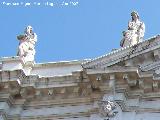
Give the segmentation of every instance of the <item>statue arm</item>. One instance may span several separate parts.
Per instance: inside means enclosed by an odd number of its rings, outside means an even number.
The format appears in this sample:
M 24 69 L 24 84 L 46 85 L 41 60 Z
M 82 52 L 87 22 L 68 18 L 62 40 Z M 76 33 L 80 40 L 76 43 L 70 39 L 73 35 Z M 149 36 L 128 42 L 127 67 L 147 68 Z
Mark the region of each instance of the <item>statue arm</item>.
M 29 39 L 29 42 L 33 44 L 35 44 L 37 41 L 37 36 L 35 32 L 33 36 L 35 37 Z
M 37 42 L 37 35 L 38 34 L 34 33 L 34 41 Z
M 145 25 L 142 21 L 141 23 L 138 31 L 139 32 L 139 36 L 141 39 L 144 35 L 145 31 Z
M 132 21 L 129 21 L 128 24 L 128 30 L 131 30 L 132 28 Z

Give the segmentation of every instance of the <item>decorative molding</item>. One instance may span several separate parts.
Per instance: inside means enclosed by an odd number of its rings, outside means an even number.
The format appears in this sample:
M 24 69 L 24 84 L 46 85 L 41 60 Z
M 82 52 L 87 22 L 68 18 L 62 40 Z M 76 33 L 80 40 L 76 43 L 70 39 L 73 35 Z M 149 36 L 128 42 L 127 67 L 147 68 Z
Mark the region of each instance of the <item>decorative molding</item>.
M 128 74 L 124 74 L 123 77 L 124 80 L 127 81 L 128 85 L 131 86 L 136 86 L 138 80 L 137 79 L 133 80 L 131 80 Z
M 153 62 L 145 64 L 145 63 L 139 66 L 140 70 L 143 72 L 154 70 L 155 70 L 159 68 L 160 68 L 160 61 L 155 61 L 157 62 Z
M 160 48 L 160 35 L 158 35 L 156 36 L 151 38 L 145 41 L 139 43 L 133 46 L 121 48 L 110 53 L 97 58 L 91 60 L 87 62 L 82 63 L 83 68 L 87 69 L 104 68 L 115 64 L 122 61 L 132 58 L 145 53 L 149 51 L 152 51 L 158 48 Z

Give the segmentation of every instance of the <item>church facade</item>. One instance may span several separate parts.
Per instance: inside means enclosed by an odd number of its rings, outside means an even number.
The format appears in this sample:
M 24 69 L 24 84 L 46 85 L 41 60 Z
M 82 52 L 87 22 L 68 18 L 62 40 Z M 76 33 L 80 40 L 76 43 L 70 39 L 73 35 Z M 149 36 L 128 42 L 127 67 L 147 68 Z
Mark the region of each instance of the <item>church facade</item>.
M 143 41 L 143 39 L 145 28 L 144 23 L 140 21 L 138 13 L 134 11 L 131 13 L 132 19 L 129 23 L 127 30 L 123 32 L 123 38 L 120 44 L 122 47 L 102 56 L 89 60 L 82 60 L 61 62 L 39 63 L 35 63 L 34 59 L 35 51 L 34 45 L 37 41 L 37 37 L 31 26 L 27 27 L 23 35 L 17 37 L 20 42 L 17 56 L 0 58 L 0 120 L 158 120 L 160 117 L 160 53 L 160 36 L 158 35 Z

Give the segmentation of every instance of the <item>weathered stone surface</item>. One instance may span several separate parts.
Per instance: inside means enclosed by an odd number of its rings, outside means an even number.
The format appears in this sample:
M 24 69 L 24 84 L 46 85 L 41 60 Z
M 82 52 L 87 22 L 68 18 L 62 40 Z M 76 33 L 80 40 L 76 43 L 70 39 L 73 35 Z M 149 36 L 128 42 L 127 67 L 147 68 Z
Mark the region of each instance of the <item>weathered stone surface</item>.
M 34 43 L 30 43 L 28 49 L 25 50 L 26 57 L 23 53 L 23 48 L 20 47 L 18 56 L 0 58 L 0 119 L 5 120 L 61 120 L 59 119 L 68 120 L 158 120 L 160 116 L 160 72 L 159 52 L 160 50 L 160 36 L 158 35 L 144 41 L 140 42 L 144 34 L 144 24 L 137 18 L 139 17 L 137 13 L 133 13 L 134 18 L 135 16 L 137 21 L 133 18 L 129 24 L 129 29 L 125 32 L 131 32 L 133 36 L 132 40 L 133 44 L 131 46 L 127 43 L 121 48 L 113 51 L 108 54 L 90 60 L 74 61 L 66 61 L 47 63 L 37 63 L 33 60 L 35 53 L 34 47 L 36 40 L 35 35 L 30 28 L 26 29 L 33 35 L 25 40 L 32 39 Z M 24 35 L 18 37 L 20 40 L 24 39 Z M 138 29 L 138 34 L 134 32 Z M 31 55 L 31 59 L 26 58 Z M 22 45 L 21 42 L 20 46 L 24 45 L 24 40 Z M 127 38 L 123 39 L 127 41 Z

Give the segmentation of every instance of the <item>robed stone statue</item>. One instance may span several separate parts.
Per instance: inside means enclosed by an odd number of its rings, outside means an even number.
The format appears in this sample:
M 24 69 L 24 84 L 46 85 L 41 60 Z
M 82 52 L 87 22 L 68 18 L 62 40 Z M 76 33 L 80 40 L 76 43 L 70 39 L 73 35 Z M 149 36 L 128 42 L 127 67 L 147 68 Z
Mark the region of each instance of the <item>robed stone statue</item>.
M 131 46 L 136 44 L 142 41 L 143 39 L 143 38 L 145 31 L 145 24 L 141 21 L 140 20 L 138 13 L 135 11 L 134 10 L 131 14 L 132 20 L 131 18 L 131 22 L 130 20 L 128 24 L 128 29 L 125 31 L 123 31 L 123 38 L 120 43 L 121 48 L 122 47 Z
M 37 41 L 37 37 L 36 33 L 33 32 L 33 28 L 31 26 L 27 26 L 24 32 L 24 34 L 17 36 L 18 41 L 19 39 L 19 44 L 18 51 L 17 55 L 24 59 L 26 61 L 34 61 L 35 49 L 35 44 Z

